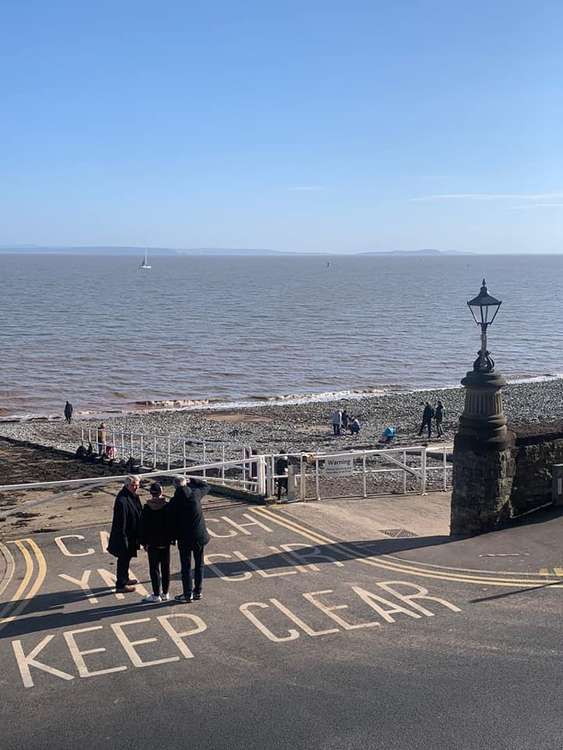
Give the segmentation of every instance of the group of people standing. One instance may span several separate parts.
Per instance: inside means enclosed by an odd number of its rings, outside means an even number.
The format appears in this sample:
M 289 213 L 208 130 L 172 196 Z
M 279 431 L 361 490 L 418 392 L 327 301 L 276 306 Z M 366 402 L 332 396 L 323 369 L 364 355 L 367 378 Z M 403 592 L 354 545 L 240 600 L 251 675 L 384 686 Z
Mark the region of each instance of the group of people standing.
M 360 423 L 358 417 L 349 415 L 346 410 L 336 409 L 331 416 L 331 422 L 333 429 L 333 435 L 338 436 L 342 435 L 342 430 L 349 430 L 351 435 L 357 435 L 360 431 Z
M 151 485 L 149 498 L 143 507 L 139 494 L 140 476 L 132 475 L 126 480 L 115 501 L 107 551 L 117 558 L 116 593 L 133 593 L 138 579 L 131 578 L 129 568 L 131 560 L 142 546 L 147 553 L 153 593 L 145 597 L 143 601 L 153 603 L 169 601 L 170 567 L 170 546 L 177 543 L 181 569 L 182 593 L 174 597 L 176 601 L 187 603 L 202 598 L 204 563 L 204 548 L 209 539 L 201 504 L 201 500 L 209 491 L 209 485 L 202 479 L 178 477 L 174 479 L 175 493 L 169 502 L 163 493 L 162 486 L 156 482 Z

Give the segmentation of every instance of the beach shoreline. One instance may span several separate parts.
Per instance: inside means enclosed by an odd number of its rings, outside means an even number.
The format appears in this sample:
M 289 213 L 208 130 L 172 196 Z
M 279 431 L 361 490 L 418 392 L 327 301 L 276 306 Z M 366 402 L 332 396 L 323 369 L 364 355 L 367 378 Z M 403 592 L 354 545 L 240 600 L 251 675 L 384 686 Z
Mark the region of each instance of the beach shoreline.
M 387 425 L 397 427 L 399 443 L 421 443 L 418 433 L 424 401 L 434 404 L 440 399 L 445 406 L 444 439 L 452 441 L 464 403 L 464 388 L 457 387 L 438 389 L 394 392 L 382 394 L 295 403 L 284 402 L 195 409 L 146 408 L 124 413 L 94 414 L 74 420 L 70 426 L 62 420 L 0 421 L 0 435 L 64 450 L 75 450 L 80 442 L 81 430 L 93 429 L 102 419 L 109 429 L 123 429 L 149 435 L 154 434 L 251 446 L 262 452 L 332 450 L 374 443 Z M 509 422 L 520 423 L 548 422 L 563 418 L 563 378 L 537 379 L 508 384 L 503 390 L 506 414 Z M 358 416 L 362 428 L 358 438 L 346 435 L 336 438 L 331 434 L 330 415 L 335 408 L 346 409 L 350 415 Z

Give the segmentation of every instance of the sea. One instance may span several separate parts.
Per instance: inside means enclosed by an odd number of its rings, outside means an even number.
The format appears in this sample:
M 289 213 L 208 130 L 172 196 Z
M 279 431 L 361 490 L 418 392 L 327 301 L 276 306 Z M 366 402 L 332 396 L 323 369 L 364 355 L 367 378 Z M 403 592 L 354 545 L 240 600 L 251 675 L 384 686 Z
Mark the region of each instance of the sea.
M 454 256 L 204 256 L 152 257 L 150 271 L 137 270 L 141 259 L 130 256 L 43 254 L 0 254 L 0 416 L 60 415 L 67 399 L 72 402 L 78 415 L 132 411 L 146 404 L 175 408 L 218 407 L 259 403 L 289 403 L 457 385 L 476 357 L 481 338 L 465 301 L 478 294 L 484 276 L 490 293 L 504 301 L 489 332 L 489 346 L 498 370 L 513 381 L 559 377 L 563 371 L 563 331 L 562 324 L 563 256 L 480 255 Z

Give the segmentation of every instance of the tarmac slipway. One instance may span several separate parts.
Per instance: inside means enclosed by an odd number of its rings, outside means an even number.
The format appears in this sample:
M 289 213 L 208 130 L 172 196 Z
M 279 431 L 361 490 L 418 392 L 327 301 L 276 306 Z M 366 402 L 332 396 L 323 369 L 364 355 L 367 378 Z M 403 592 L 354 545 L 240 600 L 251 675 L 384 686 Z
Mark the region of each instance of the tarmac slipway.
M 475 538 L 453 540 L 447 536 L 447 494 L 259 507 L 239 503 L 207 510 L 211 535 L 203 600 L 189 605 L 140 603 L 142 592 L 148 588 L 146 556 L 141 552 L 133 567 L 141 583 L 138 593 L 118 596 L 111 589 L 114 561 L 105 551 L 107 522 L 49 532 L 12 534 L 0 545 L 0 715 L 3 750 L 47 748 L 247 748 L 433 748 L 560 749 L 563 726 L 560 698 L 562 674 L 563 518 L 554 509 L 534 517 L 533 522 Z M 171 593 L 180 591 L 176 575 Z

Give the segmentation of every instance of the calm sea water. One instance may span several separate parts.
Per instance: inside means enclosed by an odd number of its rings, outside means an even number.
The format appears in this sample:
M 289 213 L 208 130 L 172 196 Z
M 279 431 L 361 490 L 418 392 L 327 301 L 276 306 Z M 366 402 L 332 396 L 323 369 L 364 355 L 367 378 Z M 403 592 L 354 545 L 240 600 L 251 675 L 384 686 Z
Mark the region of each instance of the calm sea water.
M 359 257 L 154 257 L 152 271 L 138 272 L 136 257 L 37 255 L 0 255 L 0 409 L 16 414 L 59 412 L 68 397 L 78 410 L 128 409 L 136 401 L 220 399 L 227 402 L 276 396 L 316 394 L 368 389 L 408 389 L 456 384 L 471 365 L 479 345 L 479 335 L 465 302 L 478 293 L 482 277 L 486 276 L 490 292 L 504 301 L 490 334 L 490 348 L 500 370 L 511 378 L 563 373 L 563 338 L 560 301 L 563 289 L 563 256 Z

